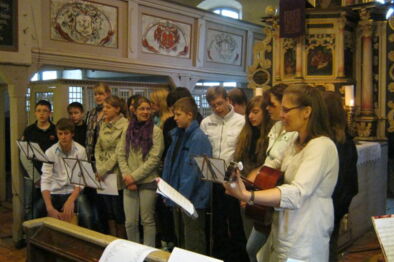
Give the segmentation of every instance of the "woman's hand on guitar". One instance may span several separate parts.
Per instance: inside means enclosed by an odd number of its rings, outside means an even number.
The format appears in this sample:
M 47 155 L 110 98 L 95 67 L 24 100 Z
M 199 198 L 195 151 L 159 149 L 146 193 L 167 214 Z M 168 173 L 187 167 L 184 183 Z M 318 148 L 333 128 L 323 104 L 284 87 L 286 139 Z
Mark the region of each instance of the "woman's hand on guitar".
M 247 202 L 249 199 L 248 197 L 249 195 L 241 178 L 240 172 L 237 168 L 235 178 L 231 179 L 232 182 L 224 182 L 223 185 L 226 190 L 226 194 L 230 195 L 240 200 Z

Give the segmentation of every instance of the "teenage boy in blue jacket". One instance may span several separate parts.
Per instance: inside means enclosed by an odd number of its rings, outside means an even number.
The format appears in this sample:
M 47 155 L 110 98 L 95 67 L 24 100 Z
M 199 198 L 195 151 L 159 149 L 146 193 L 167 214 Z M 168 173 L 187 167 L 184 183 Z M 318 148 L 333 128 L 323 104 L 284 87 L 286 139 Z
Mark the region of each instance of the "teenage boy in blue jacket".
M 205 212 L 209 205 L 210 193 L 210 182 L 202 181 L 200 171 L 192 156 L 201 155 L 211 156 L 212 150 L 208 137 L 202 132 L 196 119 L 197 113 L 197 107 L 193 98 L 189 97 L 185 97 L 178 100 L 173 106 L 174 116 L 177 126 L 170 133 L 172 137 L 172 141 L 167 153 L 164 163 L 163 178 L 173 187 L 193 203 L 198 214 L 198 219 L 193 219 L 181 211 L 171 201 L 167 201 L 168 206 L 173 207 L 175 228 L 179 246 L 188 250 L 202 254 L 206 254 L 205 217 Z

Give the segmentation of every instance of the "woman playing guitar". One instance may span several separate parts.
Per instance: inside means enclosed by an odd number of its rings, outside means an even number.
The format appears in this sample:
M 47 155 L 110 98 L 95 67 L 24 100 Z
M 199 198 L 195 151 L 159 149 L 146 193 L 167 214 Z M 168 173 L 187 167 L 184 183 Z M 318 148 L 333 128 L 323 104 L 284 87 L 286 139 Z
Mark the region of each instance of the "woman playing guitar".
M 270 189 L 256 191 L 247 191 L 238 174 L 236 181 L 232 183 L 226 182 L 224 186 L 227 193 L 243 201 L 268 206 L 275 207 L 271 232 L 263 251 L 263 261 L 285 261 L 290 258 L 305 261 L 328 261 L 328 244 L 333 225 L 333 207 L 331 195 L 335 186 L 338 174 L 338 155 L 335 144 L 330 138 L 327 109 L 318 89 L 302 85 L 293 85 L 286 89 L 282 100 L 281 115 L 284 129 L 289 132 L 296 131 L 299 135 L 296 141 L 286 151 L 281 164 L 281 169 L 284 173 L 284 184 Z

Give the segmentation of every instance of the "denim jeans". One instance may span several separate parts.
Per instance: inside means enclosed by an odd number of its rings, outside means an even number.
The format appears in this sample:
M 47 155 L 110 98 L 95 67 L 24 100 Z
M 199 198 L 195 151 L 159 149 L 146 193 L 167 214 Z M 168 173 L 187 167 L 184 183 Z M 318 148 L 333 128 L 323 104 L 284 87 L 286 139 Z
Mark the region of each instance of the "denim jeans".
M 249 257 L 250 262 L 257 262 L 257 257 L 256 257 L 258 252 L 265 243 L 268 237 L 266 234 L 257 230 L 253 227 L 253 228 L 247 241 L 246 249 Z
M 105 212 L 105 206 L 103 205 L 103 201 L 94 188 L 85 187 L 81 194 L 82 195 L 86 204 L 89 205 L 91 217 L 90 224 L 91 222 L 91 229 L 105 234 L 109 233 L 108 232 L 107 222 L 106 224 L 107 218 Z
M 86 205 L 86 200 L 82 199 L 83 200 L 80 200 L 81 194 L 76 201 L 75 205 L 74 210 L 78 217 L 79 224 L 86 227 L 91 226 L 92 217 L 89 206 Z M 55 194 L 51 195 L 51 201 L 54 208 L 59 211 L 63 208 L 64 204 L 67 200 L 69 198 L 70 194 Z M 47 216 L 47 213 L 45 204 L 42 198 L 37 202 L 37 208 L 33 208 L 35 209 L 34 214 L 35 217 L 42 217 Z
M 71 194 L 52 194 L 51 197 L 51 201 L 54 208 L 59 211 L 63 208 L 64 204 L 67 200 L 70 195 Z M 45 203 L 43 199 L 42 198 L 38 201 L 37 205 L 37 209 L 35 209 L 34 216 L 37 217 L 42 217 L 47 216 L 47 213 Z M 77 210 L 76 205 L 74 207 L 74 213 Z
M 77 204 L 78 222 L 79 226 L 81 226 L 89 229 L 93 229 L 93 217 L 91 207 L 86 195 L 81 192 L 77 200 Z
M 40 189 L 33 186 L 33 180 L 27 177 L 24 177 L 23 181 L 24 193 L 24 220 L 28 220 L 36 218 L 40 218 L 34 215 L 34 214 L 38 214 L 38 204 L 40 200 L 42 200 Z

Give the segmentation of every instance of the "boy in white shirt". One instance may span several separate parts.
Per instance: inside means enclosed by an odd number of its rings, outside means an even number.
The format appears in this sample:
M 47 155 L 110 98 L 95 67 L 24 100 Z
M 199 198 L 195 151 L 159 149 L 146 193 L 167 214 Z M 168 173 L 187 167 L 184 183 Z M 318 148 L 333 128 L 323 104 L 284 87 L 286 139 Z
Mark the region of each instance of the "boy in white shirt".
M 62 118 L 56 123 L 56 133 L 59 141 L 44 152 L 52 163 L 44 163 L 42 168 L 41 185 L 41 191 L 45 205 L 47 216 L 53 217 L 65 221 L 70 221 L 74 217 L 75 203 L 83 187 L 81 186 L 71 184 L 66 172 L 70 173 L 69 167 L 64 164 L 62 158 L 75 158 L 83 160 L 87 159 L 84 147 L 73 141 L 74 132 L 75 128 L 73 123 L 70 119 Z M 41 209 L 43 211 L 43 205 Z

